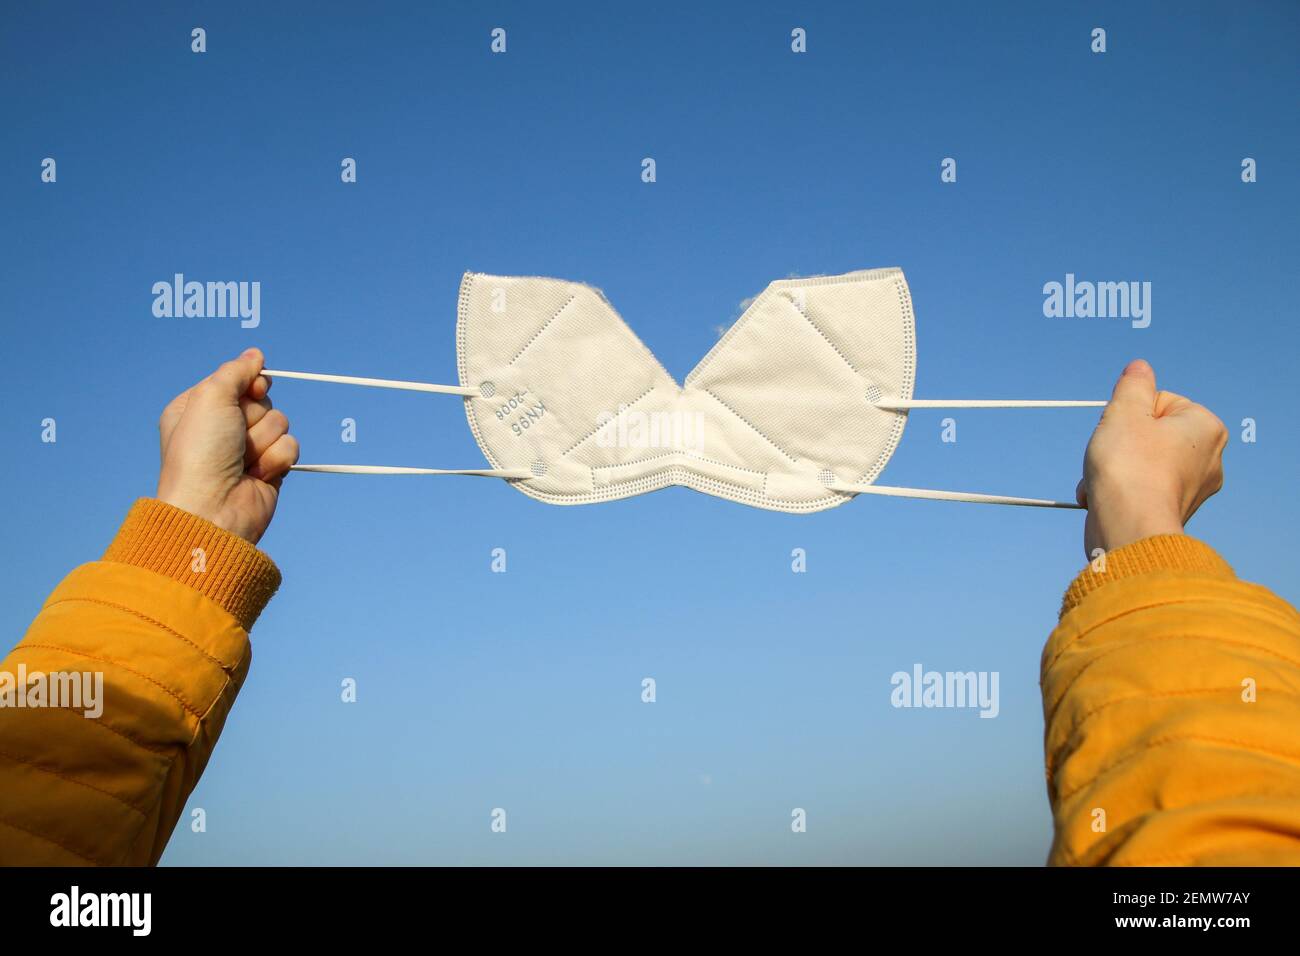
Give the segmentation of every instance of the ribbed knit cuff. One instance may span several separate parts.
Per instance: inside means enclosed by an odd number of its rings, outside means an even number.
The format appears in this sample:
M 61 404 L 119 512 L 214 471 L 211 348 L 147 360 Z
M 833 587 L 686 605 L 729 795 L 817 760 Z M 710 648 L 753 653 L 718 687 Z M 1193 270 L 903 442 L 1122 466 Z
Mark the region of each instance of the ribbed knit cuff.
M 1212 548 L 1200 541 L 1184 534 L 1169 534 L 1145 538 L 1104 554 L 1104 570 L 1094 570 L 1092 564 L 1077 576 L 1066 591 L 1060 613 L 1062 617 L 1081 602 L 1088 594 L 1106 584 L 1122 579 L 1160 570 L 1192 572 L 1219 578 L 1235 579 L 1234 571 Z
M 204 519 L 155 499 L 141 498 L 135 502 L 102 560 L 132 565 L 156 572 L 194 588 L 230 613 L 248 631 L 282 581 L 280 572 L 270 558 L 252 544 Z

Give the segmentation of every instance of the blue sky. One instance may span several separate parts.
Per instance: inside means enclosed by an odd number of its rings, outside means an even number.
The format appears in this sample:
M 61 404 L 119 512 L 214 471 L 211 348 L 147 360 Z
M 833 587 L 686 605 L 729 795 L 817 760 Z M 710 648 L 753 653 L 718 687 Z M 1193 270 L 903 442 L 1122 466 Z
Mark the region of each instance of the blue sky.
M 1296 261 L 1300 7 L 1290 3 L 1212 4 L 533 4 L 46 4 L 8 4 L 0 16 L 0 270 L 6 363 L 0 433 L 12 454 L 0 480 L 11 507 L 0 606 L 15 641 L 64 572 L 100 554 L 132 500 L 155 490 L 157 416 L 165 402 L 224 358 L 256 344 L 281 368 L 454 382 L 455 293 L 463 270 L 554 276 L 597 284 L 670 372 L 681 379 L 769 280 L 894 265 L 905 269 L 917 311 L 918 397 L 1104 398 L 1129 358 L 1149 358 L 1165 386 L 1208 404 L 1232 429 L 1225 488 L 1190 525 L 1245 576 L 1297 601 Z M 590 508 L 549 508 L 495 481 L 291 475 L 264 545 L 286 581 L 254 631 L 254 668 L 191 805 L 206 809 L 207 833 L 179 826 L 164 863 L 1041 863 L 1051 838 L 1042 767 L 1038 656 L 1081 555 L 1081 514 L 866 497 L 809 517 L 767 513 L 678 488 Z M 959 411 L 957 443 L 940 442 L 941 411 L 915 411 L 882 483 L 1052 497 L 1071 495 L 1095 411 Z M 474 468 L 484 463 L 456 399 L 283 381 L 273 390 L 310 460 Z M 890 707 L 890 675 L 918 663 L 929 669 L 1000 672 L 1000 715 Z M 1081 279 L 1152 282 L 1152 324 L 1043 317 L 1043 285 L 1069 273 Z M 261 282 L 262 323 L 153 317 L 151 286 L 173 276 Z M 358 183 L 340 183 L 341 158 L 357 158 Z M 491 28 L 507 29 L 507 53 L 489 53 Z M 492 808 L 508 810 L 508 833 L 489 832 Z M 340 443 L 342 418 L 358 421 L 358 443 Z M 342 678 L 357 680 L 358 703 L 339 702 Z M 40 443 L 43 418 L 58 420 L 58 443 Z M 207 29 L 208 53 L 189 51 L 194 26 Z M 807 54 L 790 52 L 792 28 L 807 29 Z M 793 807 L 807 810 L 808 833 L 790 832 Z M 40 182 L 42 158 L 57 159 L 57 183 Z M 957 183 L 939 182 L 944 157 L 957 159 Z M 657 703 L 640 702 L 642 678 L 657 680 Z M 806 549 L 808 572 L 791 573 L 791 549 Z M 508 550 L 508 573 L 490 573 L 496 547 Z M 1096 26 L 1107 29 L 1107 53 L 1089 52 Z M 1241 182 L 1242 158 L 1257 160 L 1258 182 Z M 640 181 L 645 156 L 657 160 L 657 183 Z M 1245 417 L 1257 421 L 1257 442 L 1238 440 Z

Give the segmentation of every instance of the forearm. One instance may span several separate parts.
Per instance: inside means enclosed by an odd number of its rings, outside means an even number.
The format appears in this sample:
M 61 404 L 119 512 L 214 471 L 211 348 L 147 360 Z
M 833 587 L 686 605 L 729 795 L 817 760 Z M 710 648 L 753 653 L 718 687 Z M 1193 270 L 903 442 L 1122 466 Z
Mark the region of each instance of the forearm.
M 0 712 L 0 861 L 9 864 L 145 864 L 157 861 L 216 742 L 250 663 L 249 628 L 279 583 L 279 573 L 267 557 L 247 542 L 187 513 L 150 499 L 138 501 L 102 560 L 78 567 L 52 593 L 25 636 L 0 667 L 5 674 L 102 673 L 102 712 L 93 717 L 65 706 L 6 706 Z
M 1294 729 L 1300 725 L 1300 615 L 1266 589 L 1237 580 L 1230 567 L 1204 544 L 1180 534 L 1145 539 L 1108 553 L 1104 570 L 1085 570 L 1067 591 L 1061 622 L 1049 639 L 1042 660 L 1047 782 L 1056 824 L 1051 864 L 1256 864 L 1300 862 L 1300 750 Z

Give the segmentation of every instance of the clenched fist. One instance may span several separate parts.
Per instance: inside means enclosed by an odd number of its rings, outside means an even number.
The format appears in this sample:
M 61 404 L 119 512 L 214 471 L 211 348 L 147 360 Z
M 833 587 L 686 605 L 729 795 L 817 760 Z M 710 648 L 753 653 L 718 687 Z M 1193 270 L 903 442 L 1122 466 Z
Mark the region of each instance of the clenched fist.
M 273 408 L 267 396 L 271 381 L 260 374 L 265 362 L 259 349 L 251 349 L 219 367 L 214 373 L 171 401 L 161 415 L 160 426 L 162 462 L 157 492 L 158 499 L 199 516 L 255 544 L 264 533 L 274 513 L 283 476 L 298 459 L 298 441 L 288 433 L 289 422 L 283 413 Z
M 1091 439 L 1085 455 L 1084 474 L 1076 493 L 1079 503 L 1088 509 L 1085 527 L 1085 551 L 1090 559 L 1098 547 L 1108 551 L 1143 538 L 1161 534 L 1179 534 L 1200 505 L 1223 486 L 1222 456 L 1229 435 L 1225 426 L 1212 412 L 1182 396 L 1156 388 L 1155 372 L 1147 362 L 1138 360 L 1127 365 Z

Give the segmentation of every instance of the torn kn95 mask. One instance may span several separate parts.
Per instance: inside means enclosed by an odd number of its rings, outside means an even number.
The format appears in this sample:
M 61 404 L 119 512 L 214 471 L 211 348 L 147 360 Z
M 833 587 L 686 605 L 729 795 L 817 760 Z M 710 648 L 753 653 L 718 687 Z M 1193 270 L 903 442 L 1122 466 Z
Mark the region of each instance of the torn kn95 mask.
M 614 500 L 678 485 L 759 508 L 800 514 L 835 507 L 861 493 L 988 503 L 1074 508 L 1074 502 L 875 485 L 901 439 L 910 408 L 1101 407 L 1102 401 L 913 400 L 916 365 L 914 314 L 908 285 L 900 268 L 883 268 L 830 276 L 773 281 L 750 305 L 680 385 L 623 321 L 600 291 L 580 283 L 546 278 L 464 274 L 459 293 L 457 348 L 459 386 L 268 370 L 266 376 L 423 391 L 462 396 L 469 426 L 491 467 L 458 470 L 364 465 L 297 465 L 294 470 L 362 474 L 474 475 L 503 478 L 526 495 L 551 504 L 586 504 Z

